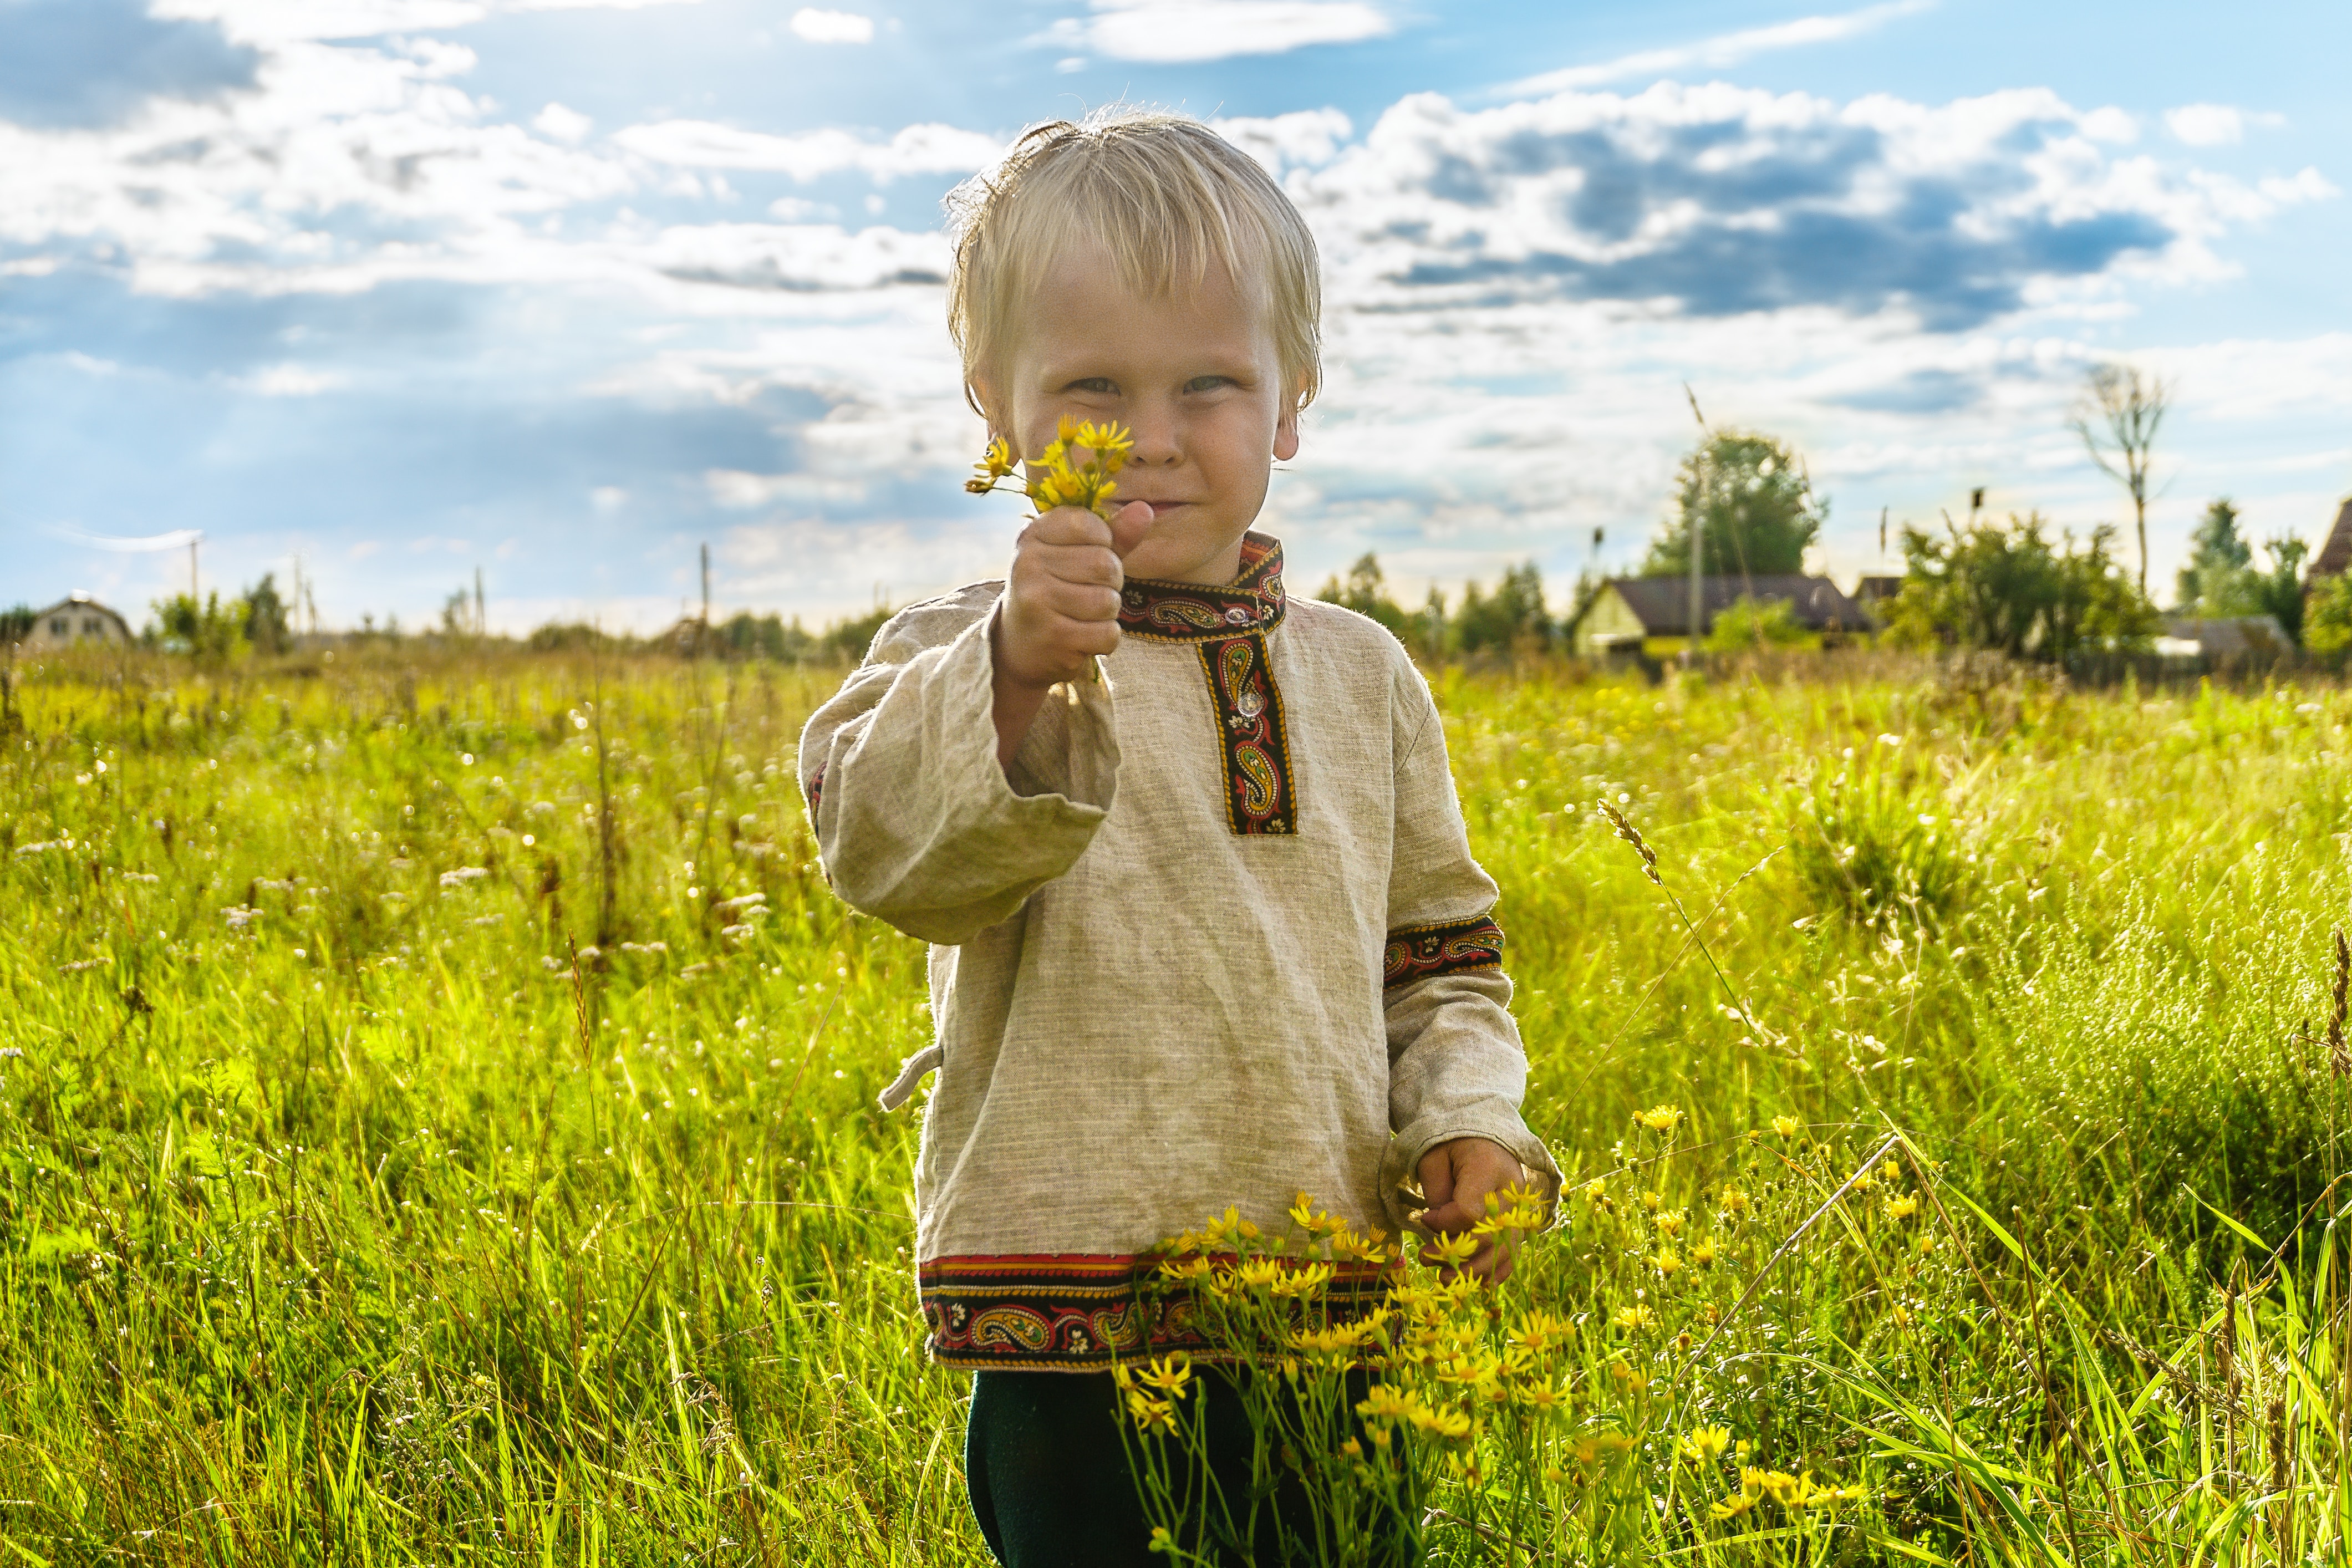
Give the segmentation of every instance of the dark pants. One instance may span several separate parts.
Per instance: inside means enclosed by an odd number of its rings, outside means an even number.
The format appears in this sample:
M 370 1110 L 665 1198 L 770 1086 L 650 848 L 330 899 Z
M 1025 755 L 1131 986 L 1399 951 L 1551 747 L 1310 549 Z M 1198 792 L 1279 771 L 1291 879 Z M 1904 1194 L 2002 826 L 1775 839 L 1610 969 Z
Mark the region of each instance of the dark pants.
M 1109 1374 L 983 1370 L 974 1373 L 965 1459 L 971 1501 L 982 1537 L 1004 1568 L 1158 1568 L 1169 1560 L 1148 1552 L 1149 1527 L 1127 1457 L 1118 1392 Z M 1226 1377 L 1205 1367 L 1196 1376 L 1192 1399 L 1205 1399 L 1206 1464 L 1237 1528 L 1246 1521 L 1254 1436 L 1240 1398 Z M 1252 1553 L 1257 1568 L 1276 1568 L 1286 1562 L 1279 1546 L 1283 1534 L 1302 1542 L 1315 1539 L 1305 1486 L 1291 1475 L 1259 1515 Z M 1407 1563 L 1412 1557 L 1400 1547 L 1381 1555 L 1380 1563 Z M 1187 1549 L 1200 1551 L 1197 1540 L 1186 1539 Z

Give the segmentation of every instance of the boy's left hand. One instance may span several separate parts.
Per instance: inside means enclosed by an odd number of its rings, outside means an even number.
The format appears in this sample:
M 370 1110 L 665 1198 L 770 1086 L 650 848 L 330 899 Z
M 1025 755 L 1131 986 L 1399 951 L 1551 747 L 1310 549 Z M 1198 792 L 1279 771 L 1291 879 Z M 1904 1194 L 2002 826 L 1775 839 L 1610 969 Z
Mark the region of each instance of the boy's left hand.
M 1527 1184 L 1528 1174 L 1519 1162 L 1500 1145 L 1484 1138 L 1464 1137 L 1433 1147 L 1420 1161 L 1417 1174 L 1428 1207 L 1419 1215 L 1419 1224 L 1430 1232 L 1446 1236 L 1468 1230 L 1485 1217 L 1487 1195 Z M 1507 1279 L 1516 1262 L 1513 1250 L 1502 1247 L 1503 1236 L 1488 1236 L 1462 1267 L 1480 1279 L 1497 1284 Z

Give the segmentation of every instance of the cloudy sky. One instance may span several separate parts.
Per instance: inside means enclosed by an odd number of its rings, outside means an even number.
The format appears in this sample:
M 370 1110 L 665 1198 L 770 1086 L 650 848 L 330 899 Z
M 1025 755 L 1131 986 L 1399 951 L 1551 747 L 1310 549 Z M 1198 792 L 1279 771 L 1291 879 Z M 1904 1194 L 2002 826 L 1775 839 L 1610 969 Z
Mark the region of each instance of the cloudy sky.
M 1891 0 L 1843 11 L 1736 0 L 0 0 L 0 602 L 91 590 L 133 615 L 187 577 L 187 552 L 129 551 L 121 542 L 200 529 L 205 584 L 233 587 L 301 561 L 327 625 L 394 613 L 415 625 L 481 568 L 495 627 L 582 615 L 651 629 L 696 593 L 696 546 L 711 544 L 719 603 L 823 618 L 995 573 L 1018 523 L 1018 502 L 959 490 L 979 441 L 943 326 L 939 199 L 1027 123 L 1125 97 L 1209 116 L 1277 172 L 1317 230 L 1327 270 L 1328 388 L 1268 505 L 1302 587 L 1374 549 L 1410 596 L 1532 556 L 1554 577 L 1637 557 L 1692 433 L 1685 380 L 1712 418 L 1793 440 L 1833 506 L 1822 563 L 1842 577 L 1878 566 L 1878 518 L 1930 520 L 1973 488 L 2078 526 L 2128 514 L 2064 426 L 2085 367 L 2123 355 L 2175 381 L 2150 553 L 2165 584 L 2207 499 L 2233 495 L 2255 535 L 2320 535 L 2352 479 L 2352 104 L 2340 89 L 2352 15 L 2338 0 L 2284 0 L 2223 11 L 2181 0 Z

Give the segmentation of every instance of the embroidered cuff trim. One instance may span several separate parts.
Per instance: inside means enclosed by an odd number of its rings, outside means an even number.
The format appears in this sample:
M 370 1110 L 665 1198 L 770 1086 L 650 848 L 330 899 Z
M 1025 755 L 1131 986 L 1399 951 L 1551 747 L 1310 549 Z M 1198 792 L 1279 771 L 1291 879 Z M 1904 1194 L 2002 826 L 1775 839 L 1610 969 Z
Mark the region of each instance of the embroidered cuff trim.
M 1391 930 L 1384 952 L 1383 983 L 1386 989 L 1408 984 L 1437 975 L 1501 968 L 1503 961 L 1504 933 L 1491 918 L 1484 915 L 1462 921 Z

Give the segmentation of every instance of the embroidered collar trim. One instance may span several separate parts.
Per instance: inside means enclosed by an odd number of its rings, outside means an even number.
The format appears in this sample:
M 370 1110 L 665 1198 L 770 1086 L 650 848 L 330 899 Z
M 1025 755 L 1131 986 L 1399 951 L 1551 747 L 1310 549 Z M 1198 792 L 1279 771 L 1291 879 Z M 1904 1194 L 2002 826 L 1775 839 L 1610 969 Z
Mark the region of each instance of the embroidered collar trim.
M 1283 552 L 1278 540 L 1251 531 L 1243 538 L 1241 572 L 1232 583 L 1221 586 L 1133 578 L 1124 585 L 1118 619 L 1122 633 L 1150 640 L 1174 642 L 1205 641 L 1270 631 L 1283 620 L 1287 604 L 1282 578 Z

